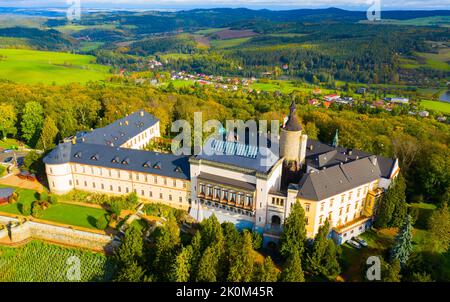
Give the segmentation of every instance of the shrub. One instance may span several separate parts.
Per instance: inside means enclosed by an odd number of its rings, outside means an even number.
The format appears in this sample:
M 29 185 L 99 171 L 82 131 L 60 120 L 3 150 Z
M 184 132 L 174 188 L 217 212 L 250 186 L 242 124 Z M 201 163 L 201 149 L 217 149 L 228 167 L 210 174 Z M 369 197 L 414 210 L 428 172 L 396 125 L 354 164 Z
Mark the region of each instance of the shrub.
M 52 194 L 51 196 L 50 194 L 48 201 L 51 203 L 49 204 L 56 205 L 58 202 L 58 196 Z
M 18 193 L 14 192 L 10 199 L 9 198 L 9 203 L 12 204 L 13 204 L 17 203 L 18 199 L 19 198 Z
M 47 192 L 45 191 L 41 191 L 43 192 L 39 193 L 39 200 L 43 201 L 47 201 L 49 200 L 49 196 Z
M 96 220 L 96 228 L 100 230 L 102 230 L 106 229 L 108 225 L 108 221 L 105 215 L 104 215 L 100 217 Z
M 252 244 L 254 249 L 257 250 L 261 248 L 262 247 L 263 239 L 260 233 L 255 231 L 253 231 L 252 234 Z
M 42 217 L 43 213 L 50 205 L 47 201 L 36 201 L 32 203 L 31 215 L 36 218 L 38 218 Z
M 22 214 L 22 215 L 27 216 L 29 216 L 31 213 L 31 208 L 29 204 L 27 203 L 22 203 L 20 204 L 19 205 L 19 209 Z

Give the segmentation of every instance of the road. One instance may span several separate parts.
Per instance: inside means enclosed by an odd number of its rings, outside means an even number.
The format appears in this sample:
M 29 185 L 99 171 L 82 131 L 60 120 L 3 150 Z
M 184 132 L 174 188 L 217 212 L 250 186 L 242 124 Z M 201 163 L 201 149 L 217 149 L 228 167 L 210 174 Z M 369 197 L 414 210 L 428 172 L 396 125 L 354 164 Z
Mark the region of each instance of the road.
M 3 153 L 3 151 L 0 151 L 0 163 L 3 163 L 4 160 L 10 157 L 13 157 L 14 159 L 14 153 L 15 155 L 17 160 L 19 164 L 19 165 L 23 164 L 24 157 L 26 156 L 28 152 L 24 151 L 15 151 L 7 153 Z

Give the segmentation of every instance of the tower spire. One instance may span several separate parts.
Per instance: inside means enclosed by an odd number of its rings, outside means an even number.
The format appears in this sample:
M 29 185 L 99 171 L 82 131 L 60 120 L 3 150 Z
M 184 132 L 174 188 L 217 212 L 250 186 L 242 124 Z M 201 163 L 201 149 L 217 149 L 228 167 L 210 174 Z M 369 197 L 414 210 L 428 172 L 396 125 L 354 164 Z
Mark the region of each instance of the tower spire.
M 333 141 L 332 146 L 336 148 L 337 147 L 338 147 L 339 142 L 338 133 L 338 129 L 336 129 L 336 131 Z

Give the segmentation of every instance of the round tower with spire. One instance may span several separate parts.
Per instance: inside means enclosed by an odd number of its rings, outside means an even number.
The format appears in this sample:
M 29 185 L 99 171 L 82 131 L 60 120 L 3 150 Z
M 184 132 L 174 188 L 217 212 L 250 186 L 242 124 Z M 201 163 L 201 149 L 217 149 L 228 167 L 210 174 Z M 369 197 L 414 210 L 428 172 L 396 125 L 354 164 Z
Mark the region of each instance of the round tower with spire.
M 280 157 L 284 157 L 287 162 L 294 162 L 301 163 L 300 156 L 301 144 L 302 132 L 302 128 L 297 118 L 296 113 L 296 105 L 294 100 L 290 107 L 290 111 L 289 115 L 288 120 L 285 125 L 281 128 L 280 141 Z

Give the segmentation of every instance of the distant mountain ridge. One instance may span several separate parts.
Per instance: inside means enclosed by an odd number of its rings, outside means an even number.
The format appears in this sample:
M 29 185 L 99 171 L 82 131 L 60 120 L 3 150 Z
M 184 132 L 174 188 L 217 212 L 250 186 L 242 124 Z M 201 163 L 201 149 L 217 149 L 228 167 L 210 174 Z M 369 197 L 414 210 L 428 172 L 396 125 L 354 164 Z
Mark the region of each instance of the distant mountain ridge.
M 258 10 L 245 8 L 221 8 L 203 9 L 181 10 L 173 12 L 166 12 L 158 10 L 151 10 L 135 12 L 131 9 L 129 11 L 125 9 L 116 10 L 110 9 L 104 9 L 116 15 L 125 14 L 148 14 L 148 13 L 167 16 L 188 16 L 192 17 L 202 15 L 214 15 L 223 14 L 224 16 L 233 17 L 239 19 L 263 18 L 268 20 L 281 22 L 308 21 L 330 19 L 334 19 L 338 21 L 356 21 L 366 19 L 366 11 L 356 11 L 346 10 L 332 7 L 323 9 L 306 9 L 276 10 L 262 9 Z M 450 16 L 450 10 L 382 10 L 382 18 L 401 20 L 430 17 L 439 16 Z M 13 14 L 52 17 L 63 17 L 65 12 L 63 7 L 55 8 L 24 8 L 0 7 L 0 14 Z M 89 9 L 89 13 L 94 13 L 95 9 Z

